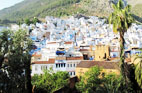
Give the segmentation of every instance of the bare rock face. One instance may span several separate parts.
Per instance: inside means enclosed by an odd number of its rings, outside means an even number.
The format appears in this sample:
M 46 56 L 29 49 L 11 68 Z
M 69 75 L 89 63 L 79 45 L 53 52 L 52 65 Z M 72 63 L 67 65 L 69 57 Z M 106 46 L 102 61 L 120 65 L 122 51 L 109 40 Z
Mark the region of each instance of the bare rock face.
M 85 6 L 82 7 L 85 9 L 86 9 L 86 12 L 87 10 L 90 15 L 94 15 L 103 17 L 104 16 L 108 16 L 112 11 L 112 3 L 117 4 L 117 2 L 120 0 L 82 0 L 85 1 L 83 2 L 88 1 L 86 4 L 84 3 Z M 126 7 L 127 4 L 127 1 L 125 0 L 123 0 L 123 1 Z
M 108 1 L 110 0 L 90 0 L 89 2 L 84 5 L 86 6 L 81 6 L 87 11 L 88 11 L 89 16 L 90 15 L 103 16 L 108 16 L 112 10 L 111 6 L 111 2 Z
M 98 16 L 100 17 L 104 17 L 104 16 L 106 17 L 111 13 L 113 9 L 112 8 L 112 3 L 117 4 L 117 2 L 120 0 L 82 0 L 82 4 L 81 7 L 85 10 L 86 10 L 88 15 Z M 141 17 L 142 17 L 142 11 L 141 13 L 142 5 L 142 0 L 123 0 L 125 6 L 129 4 L 130 5 L 132 6 L 132 13 L 138 17 L 138 16 Z
M 132 7 L 133 7 L 138 4 L 142 4 L 142 0 L 127 0 L 128 4 L 132 5 Z

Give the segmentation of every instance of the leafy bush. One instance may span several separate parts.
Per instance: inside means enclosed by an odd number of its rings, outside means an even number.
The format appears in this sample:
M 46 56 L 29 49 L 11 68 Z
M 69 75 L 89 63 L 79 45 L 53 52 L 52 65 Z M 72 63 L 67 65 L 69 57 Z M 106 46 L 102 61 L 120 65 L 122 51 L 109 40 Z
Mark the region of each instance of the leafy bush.
M 42 93 L 53 93 L 55 91 L 68 85 L 69 75 L 67 72 L 64 72 L 60 71 L 55 73 L 51 70 L 47 70 L 49 71 L 45 71 L 44 74 L 40 75 L 34 75 L 32 78 L 32 85 L 35 86 L 35 90 L 34 88 L 35 93 L 39 93 L 39 92 L 41 93 L 42 90 Z

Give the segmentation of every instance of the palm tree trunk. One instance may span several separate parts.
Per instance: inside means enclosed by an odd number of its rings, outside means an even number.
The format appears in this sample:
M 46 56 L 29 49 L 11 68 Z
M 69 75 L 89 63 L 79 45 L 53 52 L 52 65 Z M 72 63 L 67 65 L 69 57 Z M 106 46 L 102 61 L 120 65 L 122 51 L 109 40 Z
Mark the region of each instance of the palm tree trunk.
M 126 81 L 125 67 L 125 62 L 124 64 L 125 59 L 124 46 L 125 42 L 124 37 L 124 32 L 122 31 L 120 31 L 119 35 L 120 33 L 120 63 L 121 73 L 125 80 Z
M 1 68 L 4 60 L 4 56 L 0 56 L 0 68 Z
M 25 69 L 26 67 L 25 72 L 25 78 L 26 80 L 25 84 L 25 88 L 27 93 L 32 93 L 32 89 L 31 78 L 31 68 L 30 70 L 31 62 L 31 61 L 30 58 L 26 64 L 26 65 Z

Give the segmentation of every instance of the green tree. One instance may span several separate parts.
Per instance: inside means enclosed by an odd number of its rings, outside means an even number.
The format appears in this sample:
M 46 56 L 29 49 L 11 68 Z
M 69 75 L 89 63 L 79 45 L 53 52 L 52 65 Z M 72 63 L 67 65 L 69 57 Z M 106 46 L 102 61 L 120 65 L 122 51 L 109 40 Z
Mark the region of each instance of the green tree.
M 98 90 L 100 87 L 100 83 L 101 85 L 102 81 L 99 77 L 101 74 L 101 69 L 99 67 L 95 66 L 95 67 L 90 68 L 88 72 L 87 72 L 81 77 L 80 78 L 79 84 L 78 82 L 76 85 L 77 89 L 82 93 L 95 93 L 97 89 Z
M 0 91 L 6 93 L 12 92 L 13 93 L 23 93 L 23 92 L 27 93 L 31 93 L 32 92 L 31 79 L 31 75 L 30 77 L 31 72 L 30 67 L 30 62 L 31 57 L 29 53 L 30 49 L 31 51 L 31 47 L 32 41 L 27 37 L 26 33 L 28 32 L 21 30 L 15 31 L 8 30 L 0 32 L 0 44 L 1 42 L 0 49 L 0 78 L 3 80 L 0 80 Z
M 34 19 L 32 21 L 33 24 L 39 23 L 40 22 L 38 18 L 34 17 Z
M 30 25 L 32 23 L 30 19 L 25 19 L 25 23 L 28 25 Z
M 136 55 L 135 60 L 134 58 L 134 63 L 138 58 L 138 62 L 136 63 L 135 64 L 135 78 L 137 82 L 141 89 L 142 89 L 142 55 Z
M 97 67 L 94 67 L 90 68 L 88 72 L 87 72 L 81 77 L 79 82 L 76 85 L 77 90 L 82 93 L 134 93 L 132 88 L 131 90 L 131 87 L 126 87 L 125 84 L 123 77 L 121 75 L 117 75 L 113 73 L 105 74 L 107 73 L 102 73 L 100 68 L 96 66 Z
M 34 75 L 32 78 L 32 85 L 36 87 L 35 88 L 34 91 L 37 92 L 42 91 L 42 93 L 52 93 L 57 90 L 61 88 L 66 87 L 68 84 L 69 78 L 69 74 L 66 72 L 59 71 L 59 72 L 54 73 L 53 70 L 49 70 L 45 71 L 43 75 Z
M 113 26 L 113 31 L 115 32 L 119 32 L 120 38 L 120 61 L 121 73 L 123 76 L 126 83 L 128 82 L 128 78 L 126 76 L 126 71 L 127 73 L 126 68 L 124 61 L 125 59 L 124 50 L 124 46 L 125 42 L 124 37 L 124 33 L 128 31 L 127 30 L 131 25 L 133 21 L 133 20 L 132 16 L 130 12 L 130 7 L 131 9 L 130 5 L 124 6 L 124 4 L 122 0 L 119 0 L 117 4 L 116 5 L 114 4 L 112 5 L 114 10 L 112 14 L 110 15 L 108 21 L 109 19 L 109 24 L 111 24 L 112 22 Z
M 99 93 L 128 93 L 126 92 L 130 93 L 133 93 L 133 90 L 132 89 L 125 86 L 125 83 L 123 77 L 121 75 L 117 75 L 113 73 L 111 73 L 106 75 L 105 75 L 103 79 L 102 77 L 103 81 L 103 82 L 100 89 L 96 92 Z

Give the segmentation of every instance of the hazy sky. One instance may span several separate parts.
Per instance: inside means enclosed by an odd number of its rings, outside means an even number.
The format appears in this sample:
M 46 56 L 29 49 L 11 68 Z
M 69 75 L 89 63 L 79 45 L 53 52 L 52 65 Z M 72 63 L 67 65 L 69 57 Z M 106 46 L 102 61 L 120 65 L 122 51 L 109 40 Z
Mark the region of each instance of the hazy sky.
M 15 4 L 20 2 L 25 0 L 0 0 L 0 10 L 4 8 L 5 8 L 15 5 Z

